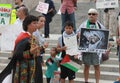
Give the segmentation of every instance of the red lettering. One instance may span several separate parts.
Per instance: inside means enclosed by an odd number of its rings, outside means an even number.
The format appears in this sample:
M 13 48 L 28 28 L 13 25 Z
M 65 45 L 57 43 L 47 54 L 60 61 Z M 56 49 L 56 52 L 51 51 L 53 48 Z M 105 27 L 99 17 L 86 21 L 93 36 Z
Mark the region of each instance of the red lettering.
M 0 12 L 5 12 L 9 13 L 10 11 L 10 9 L 4 8 L 0 8 Z

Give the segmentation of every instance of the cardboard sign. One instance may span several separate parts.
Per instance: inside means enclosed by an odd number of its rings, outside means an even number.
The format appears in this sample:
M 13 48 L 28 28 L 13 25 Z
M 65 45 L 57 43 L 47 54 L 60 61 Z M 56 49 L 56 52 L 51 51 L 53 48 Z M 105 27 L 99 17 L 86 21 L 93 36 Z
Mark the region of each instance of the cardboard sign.
M 49 6 L 49 4 L 47 3 L 39 2 L 39 3 L 36 8 L 36 11 L 41 12 L 39 13 L 47 14 Z
M 96 5 L 96 7 L 97 9 L 102 8 L 118 8 L 119 6 L 118 0 L 97 0 Z
M 66 53 L 66 54 L 73 55 L 77 55 L 78 53 L 77 40 L 77 36 L 75 35 L 73 36 L 67 37 L 63 37 L 64 39 L 64 43 L 67 48 Z

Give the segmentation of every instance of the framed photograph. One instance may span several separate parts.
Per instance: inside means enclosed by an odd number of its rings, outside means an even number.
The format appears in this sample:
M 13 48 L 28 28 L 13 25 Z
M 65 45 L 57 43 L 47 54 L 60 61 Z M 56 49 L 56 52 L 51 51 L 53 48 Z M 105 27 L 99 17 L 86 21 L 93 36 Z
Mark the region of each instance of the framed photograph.
M 109 32 L 108 30 L 94 29 L 81 28 L 80 39 L 79 46 L 79 50 L 83 52 L 105 52 L 107 48 L 108 44 Z

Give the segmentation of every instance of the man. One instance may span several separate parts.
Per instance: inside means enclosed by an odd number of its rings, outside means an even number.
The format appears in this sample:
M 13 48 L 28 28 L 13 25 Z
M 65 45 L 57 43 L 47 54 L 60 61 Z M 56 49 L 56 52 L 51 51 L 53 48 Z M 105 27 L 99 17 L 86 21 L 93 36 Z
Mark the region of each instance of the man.
M 76 31 L 76 27 L 75 18 L 75 14 L 74 13 L 77 6 L 77 0 L 61 0 L 61 10 L 60 8 L 61 13 L 62 27 L 61 33 L 63 33 L 64 29 L 65 22 L 70 21 L 73 23 L 73 28 L 75 33 Z
M 20 7 L 17 11 L 16 13 L 18 17 L 16 20 L 17 21 L 13 24 L 21 24 L 22 26 L 22 23 L 26 16 L 29 15 L 28 10 L 26 7 Z
M 27 7 L 23 4 L 23 0 L 15 0 L 15 2 L 14 2 L 16 6 L 14 9 L 17 11 L 15 12 L 17 12 L 20 7 Z M 18 15 L 16 14 L 16 18 L 18 18 Z
M 90 65 L 93 65 L 94 66 L 95 74 L 96 83 L 99 83 L 100 75 L 100 59 L 99 61 L 100 55 L 102 53 L 93 52 L 95 53 L 91 52 L 83 52 L 83 56 L 84 70 L 84 77 L 85 83 L 89 83 L 88 82 L 89 73 Z M 105 27 L 97 20 L 98 14 L 97 10 L 92 8 L 90 10 L 89 8 L 88 15 L 88 19 L 80 25 L 79 30 L 78 28 L 77 33 L 79 33 L 80 35 L 81 28 L 86 28 L 90 29 L 88 28 L 101 29 L 105 29 Z
M 13 32 L 15 32 L 13 34 L 15 35 L 15 39 L 21 31 L 23 31 L 22 25 L 23 23 L 23 19 L 24 21 L 25 17 L 29 15 L 28 13 L 28 9 L 25 7 L 20 7 L 16 13 L 18 16 L 18 17 L 14 23 L 15 26 L 17 26 L 13 28 L 15 28 Z M 10 59 L 11 59 L 11 57 L 7 58 Z M 13 39 L 14 41 L 14 38 Z
M 114 41 L 113 37 L 114 35 L 114 33 L 116 29 L 115 27 L 117 27 L 117 22 L 116 18 L 117 12 L 116 14 L 115 8 L 106 8 L 104 9 L 104 13 L 103 17 L 104 21 L 103 20 L 104 26 L 105 26 L 107 30 L 108 28 L 110 33 L 109 36 L 109 41 Z M 94 1 L 96 2 L 97 0 Z
M 25 7 L 24 3 L 23 5 L 23 0 L 15 0 L 15 5 L 17 5 L 15 8 L 16 10 L 20 8 L 21 7 Z

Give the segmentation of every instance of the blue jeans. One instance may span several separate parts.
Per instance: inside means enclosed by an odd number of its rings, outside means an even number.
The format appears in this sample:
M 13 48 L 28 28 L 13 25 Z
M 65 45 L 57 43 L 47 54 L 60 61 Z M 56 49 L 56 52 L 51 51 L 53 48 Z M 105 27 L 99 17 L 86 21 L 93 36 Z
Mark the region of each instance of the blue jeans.
M 66 13 L 68 12 L 66 10 L 65 14 L 61 14 L 62 24 L 62 28 L 61 33 L 65 32 L 64 31 L 65 22 L 67 21 L 71 21 L 73 24 L 73 29 L 75 33 L 76 31 L 76 30 L 75 17 L 74 12 L 70 14 Z

